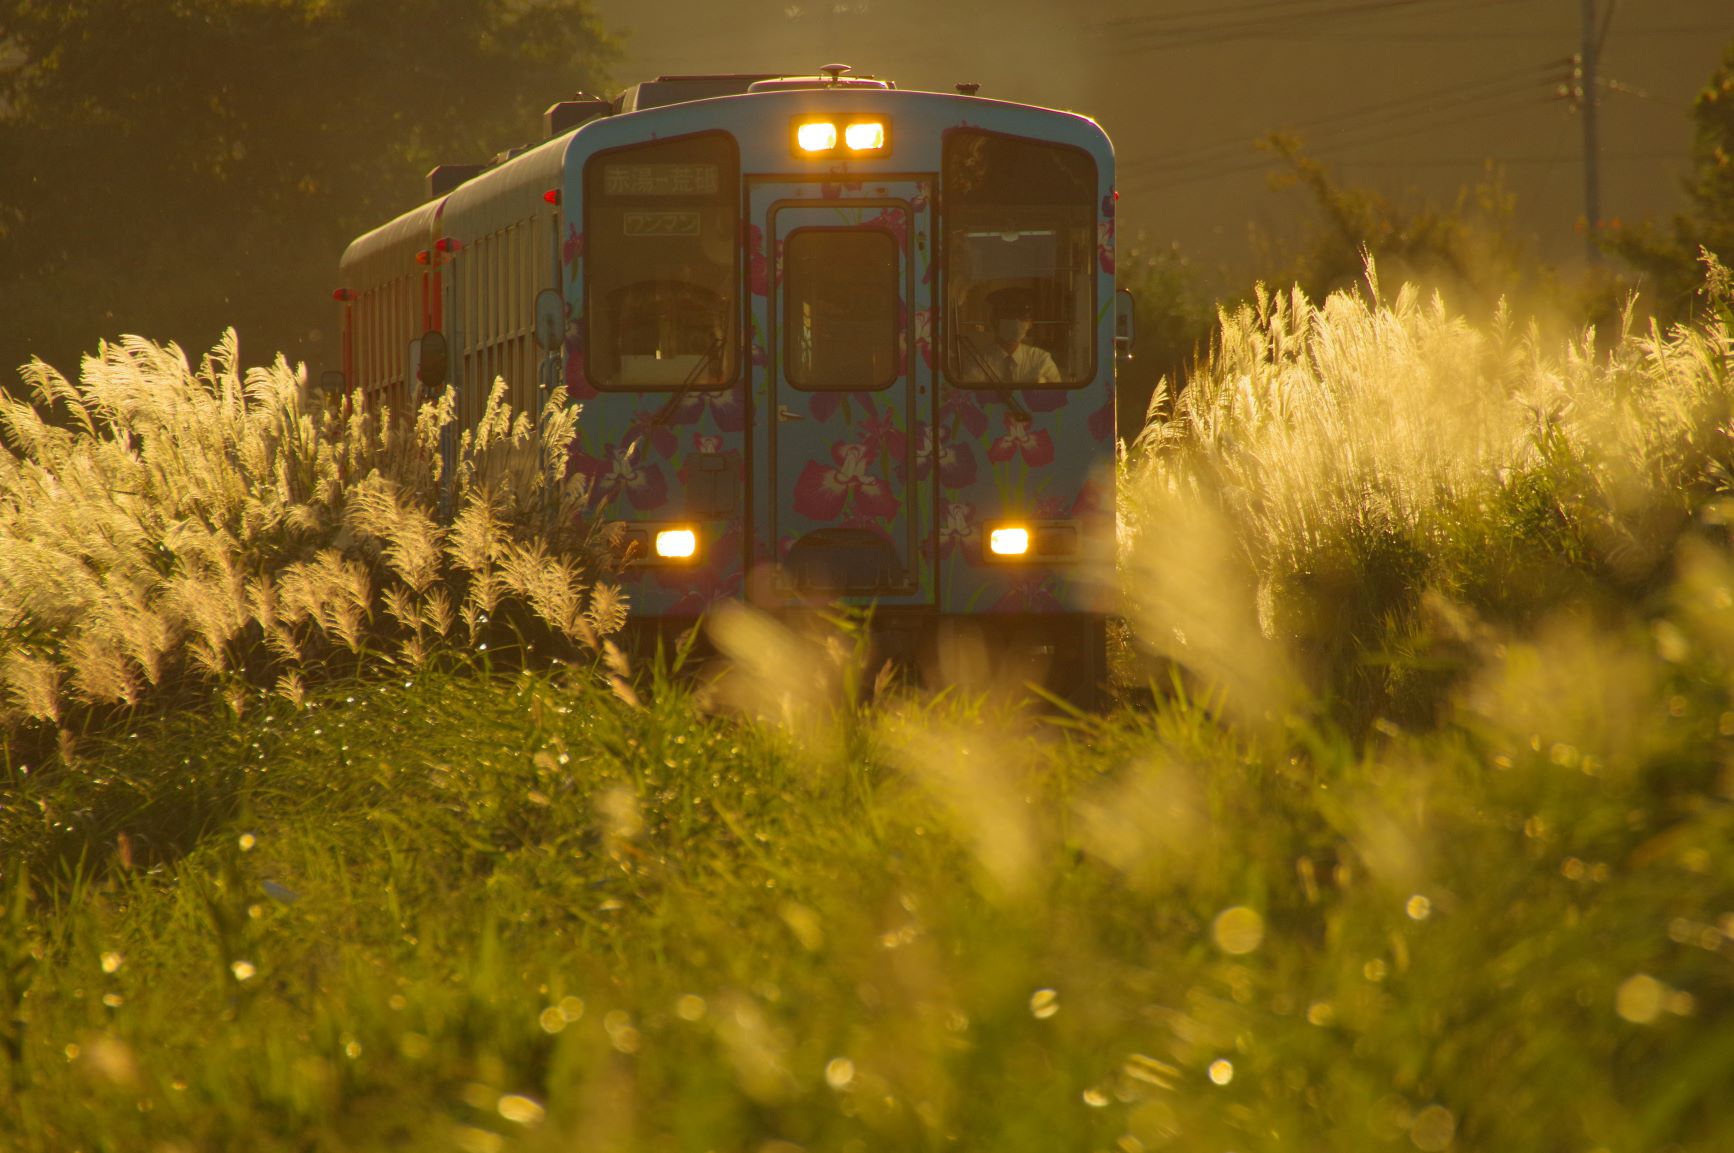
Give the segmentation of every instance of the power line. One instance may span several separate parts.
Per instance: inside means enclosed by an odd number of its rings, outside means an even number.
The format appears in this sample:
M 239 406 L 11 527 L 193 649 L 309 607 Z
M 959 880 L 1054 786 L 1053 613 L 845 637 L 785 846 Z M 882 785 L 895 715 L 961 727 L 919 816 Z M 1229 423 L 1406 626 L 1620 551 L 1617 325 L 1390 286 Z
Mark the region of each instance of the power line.
M 1316 40 L 1349 43 L 1417 43 L 1506 41 L 1529 40 L 1556 42 L 1563 38 L 1558 30 L 1536 29 L 1487 30 L 1465 29 L 1418 32 L 1376 31 L 1323 27 L 1244 35 L 1237 40 Z M 1672 37 L 1710 33 L 1725 36 L 1734 36 L 1734 23 L 1625 28 L 1622 24 L 1621 39 Z
M 1130 178 L 1155 180 L 1163 188 L 1179 187 L 1247 172 L 1267 169 L 1282 162 L 1274 154 L 1247 158 L 1244 162 L 1212 165 L 1208 163 L 1187 166 L 1189 171 L 1171 173 L 1148 163 L 1135 163 L 1121 167 L 1120 172 Z M 1490 116 L 1545 106 L 1552 102 L 1532 101 L 1513 109 L 1504 107 L 1479 110 L 1451 117 L 1436 117 L 1392 132 L 1355 139 L 1334 140 L 1309 147 L 1308 153 L 1322 155 L 1340 151 L 1345 148 L 1369 146 L 1406 138 L 1422 133 L 1472 123 Z
M 1311 154 L 1327 154 L 1404 139 L 1420 133 L 1541 106 L 1545 101 L 1534 99 L 1514 104 L 1508 102 L 1491 105 L 1484 101 L 1467 102 L 1405 121 L 1393 120 L 1354 125 L 1326 135 L 1291 133 L 1299 138 L 1301 151 Z M 1235 159 L 1278 133 L 1274 132 L 1261 137 L 1188 153 L 1168 154 L 1132 163 L 1126 167 L 1133 172 L 1173 171 Z
M 1384 17 L 1400 11 L 1441 4 L 1441 0 L 1352 0 L 1321 4 L 1319 0 L 1302 0 L 1286 3 L 1282 0 L 1272 0 L 1266 5 L 1213 13 L 1218 18 L 1175 22 L 1171 16 L 1127 17 L 1105 23 L 1100 29 L 1115 36 L 1119 53 L 1192 47 L 1243 39 L 1265 39 L 1279 33 L 1311 29 L 1320 21 L 1357 23 Z M 1449 13 L 1456 16 L 1466 9 L 1482 8 L 1515 0 L 1456 0 L 1450 4 Z M 1268 8 L 1277 10 L 1270 15 L 1250 15 L 1254 10 Z
M 1106 22 L 1108 26 L 1125 27 L 1152 27 L 1167 23 L 1184 24 L 1201 21 L 1207 24 L 1225 17 L 1232 22 L 1240 22 L 1258 13 L 1292 14 L 1301 9 L 1317 11 L 1338 8 L 1356 9 L 1365 6 L 1368 0 L 1314 0 L 1256 0 L 1256 2 L 1238 5 L 1226 9 L 1220 5 L 1196 9 L 1131 16 L 1116 17 Z M 1377 3 L 1390 3 L 1392 0 L 1376 0 Z
M 1357 148 L 1399 140 L 1424 132 L 1487 119 L 1492 116 L 1551 106 L 1553 102 L 1551 97 L 1539 97 L 1512 105 L 1484 108 L 1457 116 L 1441 117 L 1428 117 L 1407 126 L 1382 133 L 1341 136 L 1324 141 L 1314 146 L 1312 150 L 1321 153 L 1340 151 L 1346 148 Z
M 1329 134 L 1355 133 L 1417 116 L 1425 117 L 1442 112 L 1505 100 L 1528 93 L 1539 93 L 1541 84 L 1551 82 L 1550 69 L 1560 66 L 1553 65 L 1417 93 L 1370 108 L 1361 108 L 1277 126 L 1275 130 L 1307 135 L 1323 131 Z M 1245 139 L 1226 141 L 1139 161 L 1133 167 L 1170 167 L 1193 164 L 1231 155 L 1251 142 Z
M 1555 84 L 1567 61 L 1562 59 L 1539 66 L 1534 66 L 1416 92 L 1371 106 L 1357 105 L 1304 120 L 1285 123 L 1284 127 L 1298 130 L 1331 127 L 1338 124 L 1388 119 L 1405 115 L 1412 109 L 1432 109 L 1463 101 L 1542 91 Z
M 1495 166 L 1518 165 L 1541 165 L 1554 166 L 1565 163 L 1576 164 L 1580 158 L 1576 153 L 1558 153 L 1549 155 L 1501 155 L 1438 157 L 1410 160 L 1387 158 L 1367 160 L 1361 159 L 1343 162 L 1345 167 L 1397 168 L 1452 167 L 1475 164 L 1490 164 Z M 1679 151 L 1627 151 L 1615 153 L 1603 153 L 1604 158 L 1626 161 L 1686 160 Z

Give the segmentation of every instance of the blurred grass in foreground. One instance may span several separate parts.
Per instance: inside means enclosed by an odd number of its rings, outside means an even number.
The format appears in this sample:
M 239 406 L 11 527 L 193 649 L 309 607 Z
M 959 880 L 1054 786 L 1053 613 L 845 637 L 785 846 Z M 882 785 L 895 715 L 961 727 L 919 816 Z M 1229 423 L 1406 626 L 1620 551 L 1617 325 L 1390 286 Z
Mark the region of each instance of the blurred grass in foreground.
M 1406 294 L 1387 306 L 1296 300 L 1225 320 L 1225 352 L 1131 475 L 1125 574 L 1135 644 L 1170 663 L 1149 707 L 1069 718 L 887 688 L 868 703 L 844 703 L 864 678 L 847 643 L 813 643 L 761 618 L 733 616 L 717 641 L 782 656 L 774 678 L 744 662 L 725 692 L 644 669 L 622 694 L 605 665 L 504 673 L 450 654 L 398 675 L 341 677 L 291 700 L 257 686 L 240 699 L 118 724 L 38 763 L 0 767 L 0 829 L 9 911 L 0 938 L 0 1144 L 21 1149 L 859 1150 L 949 1148 L 1010 1150 L 1720 1150 L 1734 1125 L 1734 855 L 1734 574 L 1718 522 L 1731 354 L 1726 317 L 1697 330 L 1628 335 L 1607 358 L 1473 333 Z

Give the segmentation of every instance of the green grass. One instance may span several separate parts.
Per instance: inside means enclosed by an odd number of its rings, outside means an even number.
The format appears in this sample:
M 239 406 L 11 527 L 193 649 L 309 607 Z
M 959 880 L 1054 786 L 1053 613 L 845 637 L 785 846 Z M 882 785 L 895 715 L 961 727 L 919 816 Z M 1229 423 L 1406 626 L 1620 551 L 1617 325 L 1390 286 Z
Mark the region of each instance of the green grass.
M 1125 659 L 1152 683 L 1095 717 L 869 684 L 845 643 L 825 648 L 741 609 L 717 635 L 748 657 L 722 687 L 603 655 L 523 670 L 455 633 L 415 662 L 372 640 L 284 690 L 273 666 L 184 679 L 121 709 L 85 700 L 53 722 L 13 688 L 0 765 L 0 1148 L 27 1150 L 751 1150 L 1516 1150 L 1563 1153 L 1722 1150 L 1734 1121 L 1734 644 L 1734 565 L 1724 532 L 1731 346 L 1725 317 L 1695 329 L 1617 337 L 1612 351 L 1479 332 L 1411 295 L 1383 304 L 1297 298 L 1228 318 L 1214 372 L 1126 468 Z
M 586 670 L 486 675 L 475 669 L 332 686 L 302 709 L 265 697 L 245 713 L 170 718 L 88 744 L 75 764 L 13 773 L 6 801 L 9 843 L 59 848 L 32 861 L 39 884 L 14 906 L 5 948 L 29 995 L 12 1006 L 2 1135 L 23 1149 L 619 1149 L 1122 1148 L 1320 1149 L 1376 1145 L 1541 1150 L 1719 1148 L 1730 1117 L 1731 837 L 1723 658 L 1696 651 L 1660 658 L 1649 637 L 1591 634 L 1510 646 L 1464 697 L 1459 724 L 1428 734 L 1387 733 L 1359 749 L 1318 720 L 1239 732 L 1205 703 L 1172 697 L 1154 710 L 1067 722 L 911 699 L 837 712 L 796 732 L 706 716 L 681 687 L 664 684 L 633 710 Z M 223 784 L 183 854 L 147 863 L 127 804 L 69 807 L 100 792 L 99 778 L 151 799 Z M 130 870 L 114 847 L 120 831 L 134 841 Z

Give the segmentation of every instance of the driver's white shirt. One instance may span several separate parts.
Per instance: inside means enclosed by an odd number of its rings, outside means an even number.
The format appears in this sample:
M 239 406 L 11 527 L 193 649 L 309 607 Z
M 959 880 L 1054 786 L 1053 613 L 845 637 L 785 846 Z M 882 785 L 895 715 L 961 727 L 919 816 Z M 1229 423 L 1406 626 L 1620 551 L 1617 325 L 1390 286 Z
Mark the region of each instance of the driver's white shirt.
M 985 342 L 974 342 L 973 347 L 979 358 L 967 355 L 964 359 L 962 379 L 966 381 L 1019 384 L 1058 384 L 1062 378 L 1052 357 L 1046 350 L 1027 343 L 1019 343 L 1010 353 L 997 341 L 989 340 Z

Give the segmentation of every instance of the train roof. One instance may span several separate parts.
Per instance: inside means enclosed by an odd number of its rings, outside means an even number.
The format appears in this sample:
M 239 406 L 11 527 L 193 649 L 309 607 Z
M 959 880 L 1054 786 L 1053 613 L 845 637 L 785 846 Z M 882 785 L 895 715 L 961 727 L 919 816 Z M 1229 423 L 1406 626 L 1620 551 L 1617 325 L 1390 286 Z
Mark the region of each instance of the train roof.
M 594 120 L 726 97 L 787 92 L 852 92 L 896 90 L 895 82 L 866 74 L 856 75 L 847 64 L 827 64 L 816 74 L 751 72 L 744 73 L 666 74 L 628 86 L 609 101 L 580 93 L 572 99 L 555 103 L 544 114 L 544 142 L 564 136 Z M 502 152 L 483 164 L 442 164 L 428 173 L 428 198 L 433 201 L 531 150 L 527 145 Z M 978 84 L 957 84 L 955 94 L 977 99 Z
M 339 276 L 347 283 L 355 274 L 365 281 L 390 280 L 390 273 L 412 270 L 416 263 L 416 254 L 427 247 L 443 201 L 436 200 L 424 203 L 357 238 L 348 245 L 339 263 Z
M 813 76 L 771 73 L 730 73 L 662 76 L 629 87 L 611 101 L 583 97 L 556 105 L 545 118 L 549 137 L 535 145 L 506 150 L 484 165 L 444 165 L 430 173 L 429 200 L 351 242 L 340 264 L 344 275 L 379 260 L 393 265 L 410 264 L 451 215 L 475 209 L 504 192 L 513 201 L 536 197 L 554 185 L 572 135 L 583 129 L 637 122 L 642 115 L 655 119 L 681 115 L 678 107 L 703 101 L 744 99 L 828 99 L 831 94 L 874 95 L 900 101 L 965 100 L 986 112 L 989 106 L 1024 113 L 1037 112 L 1087 123 L 1092 136 L 1102 132 L 1091 118 L 1067 111 L 976 96 L 973 85 L 960 85 L 958 94 L 896 89 L 893 82 L 865 76 L 841 75 L 848 69 L 832 64 Z M 554 109 L 575 108 L 576 123 L 563 122 Z M 604 141 L 616 133 L 605 128 L 600 134 Z
M 805 75 L 789 73 L 736 73 L 665 75 L 630 86 L 615 98 L 613 112 L 627 113 L 717 97 L 796 88 L 838 87 L 843 88 L 895 88 L 895 83 L 870 76 L 847 75 L 852 71 L 848 66 L 833 64 L 820 69 L 822 75 Z
M 745 92 L 678 102 L 592 120 L 573 143 L 576 148 L 587 149 L 616 146 L 636 136 L 695 131 L 699 120 L 714 119 L 719 126 L 751 103 L 768 109 L 780 105 L 797 113 L 829 111 L 841 102 L 851 111 L 883 110 L 897 116 L 895 109 L 918 110 L 927 116 L 962 117 L 991 130 L 1013 133 L 1028 131 L 1035 122 L 1044 124 L 1043 132 L 1086 148 L 1112 155 L 1112 146 L 1100 124 L 1090 116 L 1070 110 L 976 95 L 974 85 L 960 85 L 955 93 L 897 88 L 889 82 L 847 84 L 868 78 L 848 77 L 835 84 L 827 77 L 784 77 L 772 82 L 753 82 Z
M 620 92 L 613 101 L 613 112 L 624 113 L 721 96 L 743 94 L 755 83 L 778 78 L 778 73 L 728 73 L 726 74 L 664 75 L 632 85 Z

